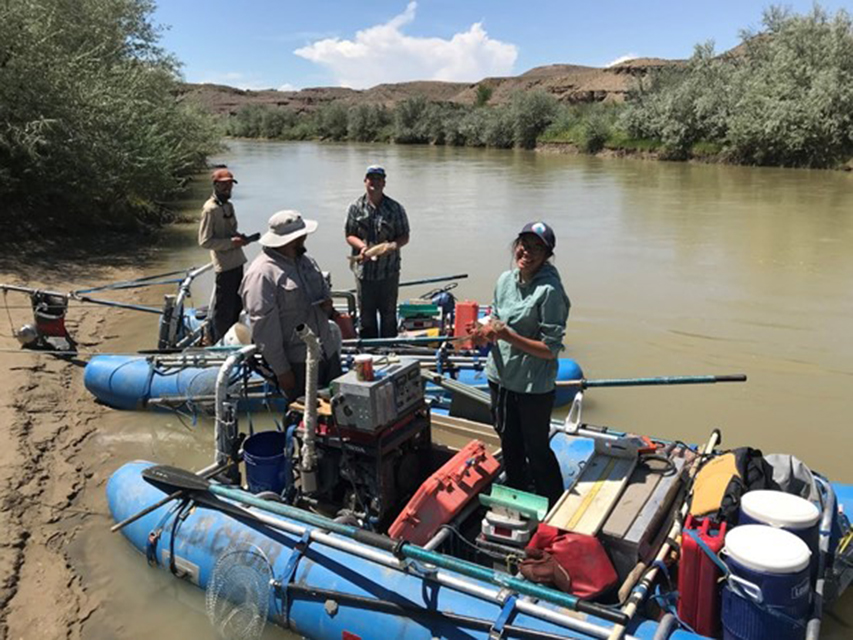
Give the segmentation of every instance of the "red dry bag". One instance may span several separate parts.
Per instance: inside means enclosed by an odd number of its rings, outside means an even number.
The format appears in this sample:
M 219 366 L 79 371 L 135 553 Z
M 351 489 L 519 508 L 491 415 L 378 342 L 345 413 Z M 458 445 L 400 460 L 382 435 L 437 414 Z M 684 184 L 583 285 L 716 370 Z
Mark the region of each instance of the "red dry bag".
M 567 532 L 544 523 L 539 525 L 537 530 L 526 549 L 536 549 L 546 552 L 567 572 L 570 580 L 570 593 L 580 598 L 591 599 L 605 592 L 617 583 L 618 576 L 600 541 L 595 537 L 577 533 Z M 527 579 L 537 579 L 526 574 L 523 560 L 520 569 Z M 559 581 L 553 580 L 555 586 L 562 587 Z

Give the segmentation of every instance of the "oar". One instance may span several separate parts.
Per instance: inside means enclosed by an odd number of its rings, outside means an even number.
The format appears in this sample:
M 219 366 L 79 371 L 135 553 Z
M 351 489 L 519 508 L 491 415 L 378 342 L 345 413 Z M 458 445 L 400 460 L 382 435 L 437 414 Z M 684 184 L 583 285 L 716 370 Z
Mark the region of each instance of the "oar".
M 579 387 L 583 388 L 606 387 L 645 386 L 719 383 L 728 382 L 745 382 L 748 377 L 744 374 L 725 375 L 679 376 L 635 378 L 602 379 L 594 380 L 581 379 L 557 381 L 555 386 L 562 387 Z
M 397 287 L 403 287 L 442 282 L 454 280 L 464 279 L 468 277 L 468 274 L 458 274 L 454 275 L 442 276 L 400 282 Z M 354 288 L 347 291 L 353 293 L 358 291 Z
M 403 345 L 411 345 L 435 343 L 442 343 L 469 340 L 471 336 L 437 336 L 433 337 L 427 336 L 421 336 L 417 337 L 372 338 L 364 338 L 344 339 L 341 343 L 345 346 L 363 346 L 367 347 L 374 346 Z
M 85 294 L 118 288 L 125 288 L 129 285 L 137 285 L 148 286 L 154 281 L 159 279 L 177 275 L 185 274 L 195 269 L 195 266 L 189 269 L 185 269 L 172 271 L 143 277 L 127 281 L 83 289 L 79 289 L 72 292 L 72 295 Z
M 171 501 L 180 498 L 187 490 L 180 489 L 171 493 L 162 499 L 112 526 L 110 532 L 116 532 Z M 220 465 L 209 471 L 200 475 L 192 474 L 199 478 L 205 479 L 227 470 L 235 463 L 232 460 L 227 463 Z
M 170 466 L 155 466 L 142 470 L 143 478 L 155 485 L 168 490 L 208 491 L 213 494 L 312 525 L 353 539 L 363 544 L 389 552 L 398 557 L 404 557 L 430 564 L 534 597 L 577 611 L 597 616 L 618 624 L 626 624 L 629 618 L 621 612 L 533 583 L 498 572 L 464 560 L 449 557 L 410 543 L 340 523 L 325 517 L 287 505 L 268 501 L 241 490 L 213 483 L 190 472 Z

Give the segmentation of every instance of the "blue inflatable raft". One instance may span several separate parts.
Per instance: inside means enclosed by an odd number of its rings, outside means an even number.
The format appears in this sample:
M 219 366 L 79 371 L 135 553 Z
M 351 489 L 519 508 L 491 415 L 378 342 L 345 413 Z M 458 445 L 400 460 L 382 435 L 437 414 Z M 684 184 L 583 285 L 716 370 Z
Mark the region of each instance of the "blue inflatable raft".
M 168 503 L 123 528 L 124 535 L 150 562 L 204 589 L 209 587 L 218 561 L 234 549 L 249 549 L 267 565 L 272 578 L 263 590 L 263 607 L 271 621 L 307 638 L 404 638 L 408 639 L 459 638 L 486 639 L 497 638 L 607 638 L 614 631 L 616 607 L 597 606 L 576 614 L 546 600 L 520 596 L 509 585 L 514 584 L 509 575 L 495 570 L 493 580 L 475 579 L 456 571 L 405 559 L 398 553 L 380 550 L 373 544 L 350 538 L 307 524 L 305 520 L 280 516 L 209 496 L 205 499 L 196 491 L 197 501 Z M 118 522 L 163 499 L 167 490 L 154 487 L 141 476 L 151 463 L 138 461 L 126 464 L 114 473 L 107 484 L 107 498 L 113 518 Z M 566 486 L 570 485 L 595 450 L 594 440 L 558 432 L 552 438 L 552 447 L 560 461 Z M 670 615 L 660 622 L 635 616 L 626 623 L 625 638 L 685 640 L 702 636 L 676 627 Z M 848 513 L 853 509 L 853 486 L 834 485 L 840 509 Z M 444 562 L 453 568 L 453 557 Z M 432 553 L 418 548 L 421 555 Z
M 114 408 L 125 410 L 138 410 L 162 406 L 211 405 L 219 366 L 201 366 L 159 364 L 157 356 L 95 355 L 86 366 L 84 373 L 85 388 L 99 401 Z M 252 373 L 246 378 L 239 376 L 234 378 L 231 385 L 240 410 L 257 410 L 270 406 L 277 410 L 285 408 L 286 402 L 272 385 L 266 383 L 260 375 Z M 452 377 L 468 385 L 487 390 L 487 380 L 483 372 L 469 368 L 455 370 Z M 583 379 L 583 373 L 579 365 L 572 359 L 559 359 L 558 380 L 566 381 Z M 578 389 L 570 386 L 558 388 L 555 403 L 559 407 L 569 405 Z M 427 395 L 442 396 L 444 392 L 439 386 L 428 384 Z M 251 392 L 243 398 L 238 388 L 247 381 Z

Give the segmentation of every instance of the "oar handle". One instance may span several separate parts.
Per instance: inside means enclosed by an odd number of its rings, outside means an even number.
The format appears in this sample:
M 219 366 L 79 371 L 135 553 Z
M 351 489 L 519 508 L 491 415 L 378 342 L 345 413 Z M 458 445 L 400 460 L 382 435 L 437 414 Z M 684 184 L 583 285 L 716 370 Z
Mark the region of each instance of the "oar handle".
M 676 376 L 633 378 L 599 379 L 595 380 L 581 379 L 557 381 L 555 386 L 562 387 L 578 387 L 583 388 L 606 387 L 647 386 L 664 385 L 707 384 L 729 382 L 746 382 L 748 377 L 744 374 L 730 374 L 726 375 L 684 376 Z
M 400 282 L 397 288 L 402 287 L 443 282 L 453 280 L 464 279 L 468 277 L 468 274 L 457 274 L 453 275 L 434 277 L 408 281 Z M 347 291 L 351 293 L 356 293 L 358 289 L 351 289 Z

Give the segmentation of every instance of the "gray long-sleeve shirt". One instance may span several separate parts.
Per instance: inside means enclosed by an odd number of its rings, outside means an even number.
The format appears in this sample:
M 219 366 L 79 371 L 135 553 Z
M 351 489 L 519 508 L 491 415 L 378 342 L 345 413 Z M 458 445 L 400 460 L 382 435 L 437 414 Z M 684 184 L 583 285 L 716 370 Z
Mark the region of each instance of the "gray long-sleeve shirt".
M 293 260 L 270 248 L 264 248 L 262 252 L 249 266 L 241 284 L 240 291 L 244 308 L 251 320 L 253 341 L 260 346 L 262 354 L 276 375 L 289 371 L 292 363 L 304 363 L 306 359 L 306 345 L 295 333 L 296 326 L 305 323 L 319 339 L 326 357 L 332 356 L 333 347 L 327 314 L 319 305 L 330 297 L 329 288 L 316 262 L 306 255 Z

